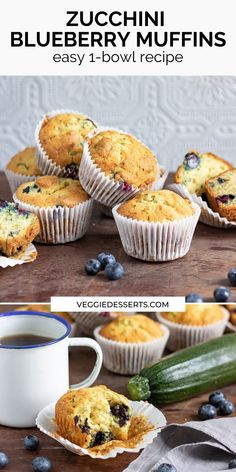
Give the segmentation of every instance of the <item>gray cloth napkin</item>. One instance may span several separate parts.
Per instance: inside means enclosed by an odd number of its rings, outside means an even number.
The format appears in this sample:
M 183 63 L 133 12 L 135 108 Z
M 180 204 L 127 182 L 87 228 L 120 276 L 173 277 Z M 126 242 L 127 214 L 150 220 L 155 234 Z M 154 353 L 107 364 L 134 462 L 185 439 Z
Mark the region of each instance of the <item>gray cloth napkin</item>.
M 192 421 L 182 425 L 174 424 L 168 426 L 162 430 L 153 443 L 146 447 L 139 457 L 128 466 L 124 472 L 153 472 L 162 463 L 169 463 L 175 466 L 178 472 L 209 472 L 228 471 L 228 465 L 230 461 L 236 457 L 236 418 L 225 418 L 211 420 L 198 422 Z

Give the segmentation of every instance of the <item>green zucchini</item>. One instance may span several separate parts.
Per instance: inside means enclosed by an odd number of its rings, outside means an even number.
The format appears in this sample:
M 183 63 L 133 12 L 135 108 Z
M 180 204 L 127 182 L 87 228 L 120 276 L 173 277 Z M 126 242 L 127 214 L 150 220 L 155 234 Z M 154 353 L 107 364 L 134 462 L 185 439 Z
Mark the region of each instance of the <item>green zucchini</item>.
M 139 376 L 137 375 L 130 379 L 127 386 L 130 397 L 134 400 L 144 400 L 150 397 L 150 401 L 155 404 L 166 404 L 181 401 L 198 395 L 203 393 L 217 389 L 236 382 L 236 334 L 228 334 L 201 344 L 195 345 L 172 354 L 165 357 L 153 366 L 142 369 Z

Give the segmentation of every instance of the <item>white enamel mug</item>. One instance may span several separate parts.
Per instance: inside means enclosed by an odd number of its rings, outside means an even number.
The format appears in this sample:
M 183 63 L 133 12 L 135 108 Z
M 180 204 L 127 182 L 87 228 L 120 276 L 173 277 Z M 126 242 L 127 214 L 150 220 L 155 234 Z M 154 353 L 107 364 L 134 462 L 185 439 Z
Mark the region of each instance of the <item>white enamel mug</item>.
M 35 419 L 40 410 L 50 403 L 55 401 L 70 388 L 72 389 L 90 386 L 96 380 L 102 365 L 102 351 L 97 342 L 89 338 L 69 338 L 71 327 L 69 323 L 61 317 L 47 313 L 18 311 L 20 312 L 9 312 L 0 314 L 0 424 L 12 427 L 35 427 Z M 95 350 L 97 357 L 95 365 L 89 376 L 80 383 L 69 386 L 69 346 L 86 346 Z M 45 337 L 54 338 L 47 343 L 22 346 L 15 346 L 1 345 L 1 338 L 22 334 L 31 334 Z

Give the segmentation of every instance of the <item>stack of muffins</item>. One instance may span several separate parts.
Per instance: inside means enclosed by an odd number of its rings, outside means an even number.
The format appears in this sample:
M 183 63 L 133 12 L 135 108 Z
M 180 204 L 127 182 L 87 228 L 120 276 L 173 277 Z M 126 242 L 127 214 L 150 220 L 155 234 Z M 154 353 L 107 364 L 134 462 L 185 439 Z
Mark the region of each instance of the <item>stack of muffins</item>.
M 129 255 L 143 260 L 154 261 L 171 260 L 183 256 L 188 252 L 200 212 L 198 206 L 170 191 L 161 190 L 167 175 L 160 166 L 156 157 L 150 149 L 132 135 L 118 130 L 97 128 L 93 120 L 80 113 L 63 110 L 47 114 L 37 126 L 35 134 L 36 148 L 27 148 L 12 158 L 6 169 L 14 200 L 23 211 L 35 212 L 40 222 L 40 233 L 37 240 L 46 243 L 55 244 L 73 241 L 82 237 L 87 232 L 90 222 L 94 200 L 112 210 L 125 252 Z

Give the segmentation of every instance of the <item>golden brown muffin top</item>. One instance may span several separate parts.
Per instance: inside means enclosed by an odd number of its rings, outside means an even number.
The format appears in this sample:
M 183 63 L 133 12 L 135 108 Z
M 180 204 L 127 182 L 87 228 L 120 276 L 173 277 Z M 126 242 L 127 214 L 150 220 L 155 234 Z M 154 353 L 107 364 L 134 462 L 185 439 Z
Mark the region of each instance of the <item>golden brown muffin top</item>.
M 50 305 L 46 305 L 32 304 L 33 305 L 28 305 L 17 308 L 16 311 L 33 311 L 47 313 L 52 313 Z M 73 319 L 68 312 L 52 312 L 59 316 L 63 318 L 71 324 L 75 321 Z
M 109 178 L 121 183 L 121 185 L 126 184 L 131 185 L 137 188 L 148 188 L 158 178 L 159 170 L 156 157 L 149 149 L 132 136 L 121 132 L 110 130 L 100 132 L 88 140 L 88 144 L 91 157 L 93 161 Z
M 45 176 L 37 178 L 34 182 L 28 182 L 21 185 L 16 191 L 16 197 L 21 201 L 30 205 L 41 207 L 68 207 L 70 208 L 75 206 L 90 199 L 90 196 L 85 191 L 78 180 L 74 180 L 67 178 L 61 178 L 54 176 Z
M 168 190 L 151 191 L 146 190 L 137 194 L 131 199 L 120 205 L 117 211 L 121 215 L 128 218 L 144 221 L 153 222 L 158 222 L 162 223 L 166 221 L 173 221 L 192 216 L 194 213 L 194 209 L 191 203 L 188 199 L 185 199 L 173 192 Z
M 222 307 L 218 305 L 205 303 L 203 304 L 190 304 L 186 305 L 186 311 L 181 313 L 182 312 L 167 312 L 161 313 L 161 316 L 170 321 L 175 323 L 188 325 L 193 326 L 204 326 L 215 323 L 224 319 L 224 311 Z
M 63 168 L 74 164 L 79 165 L 83 151 L 84 140 L 89 133 L 97 128 L 96 124 L 86 116 L 82 114 L 70 113 L 63 113 L 50 118 L 46 116 L 39 133 L 39 139 L 42 146 L 50 159 Z
M 36 148 L 34 147 L 26 147 L 25 149 L 19 152 L 11 158 L 11 159 L 7 165 L 6 168 L 11 171 L 17 173 L 21 175 L 30 176 L 38 176 L 40 175 L 40 171 L 37 165 L 36 152 Z
M 102 336 L 108 339 L 115 341 L 129 343 L 136 343 L 149 342 L 154 340 L 163 336 L 163 331 L 159 323 L 152 320 L 146 316 L 141 314 L 136 314 L 134 315 L 129 315 L 119 316 L 109 323 L 102 328 L 99 333 Z

